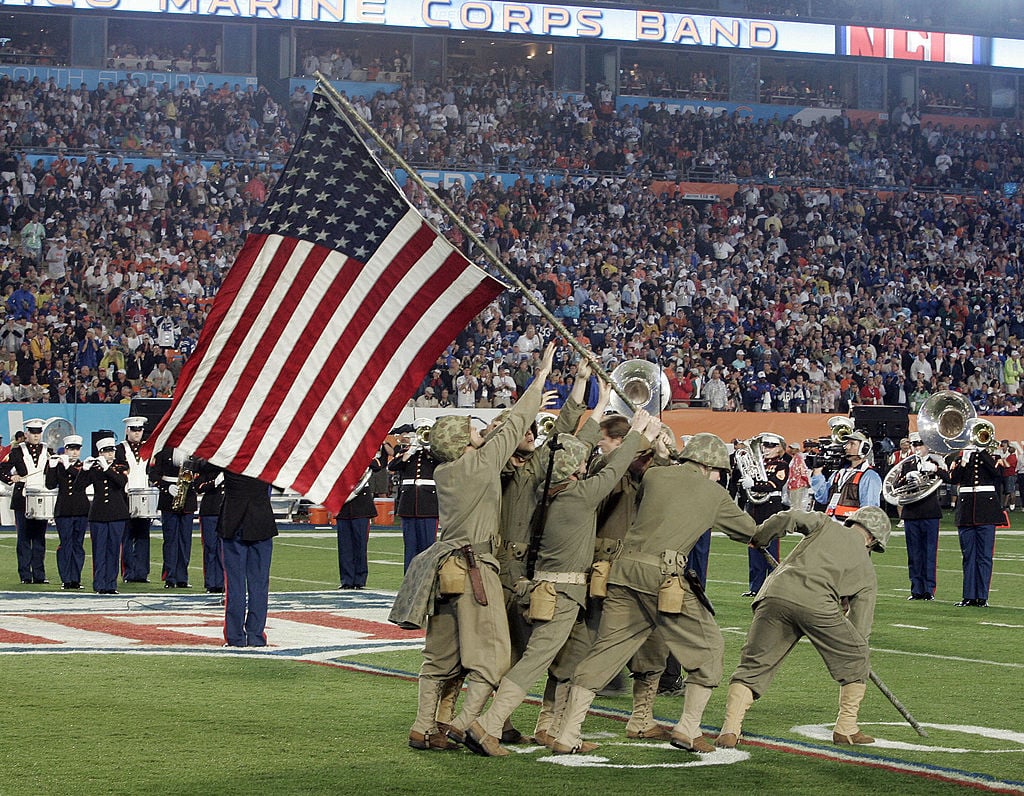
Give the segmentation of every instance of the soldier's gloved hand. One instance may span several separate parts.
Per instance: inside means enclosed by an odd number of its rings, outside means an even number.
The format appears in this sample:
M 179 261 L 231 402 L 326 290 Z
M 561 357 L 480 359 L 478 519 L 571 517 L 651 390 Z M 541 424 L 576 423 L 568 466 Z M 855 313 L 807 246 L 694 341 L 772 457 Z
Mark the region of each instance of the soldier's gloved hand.
M 61 458 L 58 456 L 50 456 L 48 459 L 48 463 L 50 467 L 55 467 L 61 462 Z
M 754 479 L 749 476 L 745 476 L 740 479 L 740 483 L 742 487 L 746 490 L 750 490 L 754 487 L 755 483 Z
M 533 583 L 529 578 L 521 577 L 514 583 L 514 588 L 517 600 L 523 601 L 530 593 L 532 589 Z

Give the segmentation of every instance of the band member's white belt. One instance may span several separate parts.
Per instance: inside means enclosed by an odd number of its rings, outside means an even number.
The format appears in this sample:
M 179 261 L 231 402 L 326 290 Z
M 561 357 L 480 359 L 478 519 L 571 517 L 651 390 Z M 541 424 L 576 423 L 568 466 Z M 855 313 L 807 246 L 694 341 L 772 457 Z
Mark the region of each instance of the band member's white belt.
M 992 492 L 996 491 L 995 485 L 981 485 L 983 486 L 965 487 L 959 487 L 958 494 L 985 492 Z
M 559 572 L 545 571 L 537 570 L 534 575 L 534 581 L 542 581 L 570 585 L 587 585 L 587 574 L 583 572 Z
M 401 483 L 402 486 L 435 486 L 435 481 L 431 479 L 404 479 Z

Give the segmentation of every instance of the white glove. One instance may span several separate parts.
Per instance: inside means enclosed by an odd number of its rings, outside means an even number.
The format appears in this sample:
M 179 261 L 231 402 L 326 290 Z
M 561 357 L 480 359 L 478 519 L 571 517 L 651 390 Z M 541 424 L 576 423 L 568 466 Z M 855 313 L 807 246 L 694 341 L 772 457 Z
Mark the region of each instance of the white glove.
M 931 473 L 936 472 L 938 468 L 937 464 L 929 460 L 922 460 L 919 464 L 917 469 L 921 472 L 926 473 Z
M 97 461 L 101 469 L 105 471 L 108 469 L 111 463 L 104 457 L 100 456 Z
M 219 472 L 213 483 L 215 487 L 220 486 L 224 481 L 224 474 Z
M 748 491 L 752 489 L 755 484 L 754 479 L 749 476 L 745 476 L 740 479 L 740 483 L 743 488 Z
M 179 491 L 179 488 L 177 484 L 170 484 L 168 487 L 168 492 L 172 497 L 176 497 Z
M 961 457 L 961 465 L 967 465 L 971 460 L 973 454 L 973 450 L 963 450 Z
M 49 467 L 55 467 L 62 462 L 61 456 L 50 456 L 48 460 Z

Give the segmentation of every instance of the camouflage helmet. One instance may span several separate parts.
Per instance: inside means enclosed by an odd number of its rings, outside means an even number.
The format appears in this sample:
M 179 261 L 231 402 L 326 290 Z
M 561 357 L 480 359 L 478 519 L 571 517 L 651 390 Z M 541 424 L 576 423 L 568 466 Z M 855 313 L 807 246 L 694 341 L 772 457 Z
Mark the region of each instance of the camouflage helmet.
M 729 453 L 725 443 L 716 435 L 709 433 L 700 433 L 692 436 L 678 456 L 679 460 L 687 460 L 713 468 L 726 471 L 730 471 Z
M 574 436 L 566 434 L 560 434 L 557 441 L 562 447 L 555 452 L 552 473 L 552 483 L 564 481 L 579 470 L 580 466 L 586 461 L 591 447 Z
M 849 525 L 856 523 L 862 526 L 872 536 L 875 542 L 871 549 L 884 553 L 891 533 L 891 520 L 882 508 L 874 506 L 866 506 L 858 509 L 846 519 L 844 524 Z
M 435 457 L 444 462 L 452 462 L 459 458 L 463 453 L 466 446 L 470 444 L 470 420 L 469 416 L 451 415 L 438 417 L 430 431 L 430 451 Z

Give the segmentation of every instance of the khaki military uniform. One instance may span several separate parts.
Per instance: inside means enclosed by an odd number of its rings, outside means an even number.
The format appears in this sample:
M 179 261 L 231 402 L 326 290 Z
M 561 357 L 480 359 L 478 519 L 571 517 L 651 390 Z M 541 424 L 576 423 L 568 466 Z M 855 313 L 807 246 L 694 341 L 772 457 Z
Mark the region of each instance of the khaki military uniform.
M 754 618 L 741 654 L 741 661 L 730 681 L 745 684 L 757 697 L 764 693 L 782 661 L 801 637 L 806 636 L 824 660 L 833 678 L 842 685 L 866 681 L 870 670 L 868 639 L 872 624 L 877 592 L 876 574 L 862 536 L 858 531 L 819 513 L 792 509 L 775 515 L 760 526 L 752 541 L 760 547 L 790 531 L 806 536 L 768 577 L 753 604 Z M 849 601 L 849 611 L 845 615 L 841 602 L 844 597 Z
M 688 552 L 709 527 L 719 529 L 735 540 L 746 543 L 756 530 L 755 522 L 737 506 L 723 487 L 707 479 L 697 464 L 686 462 L 681 465 L 649 468 L 643 477 L 638 516 L 623 541 L 623 550 L 612 566 L 597 639 L 591 651 L 577 667 L 571 683 L 597 692 L 629 661 L 655 629 L 659 629 L 668 648 L 688 673 L 687 681 L 714 688 L 722 676 L 724 643 L 719 628 L 709 611 L 700 604 L 684 580 L 684 611 L 678 615 L 658 612 L 658 593 L 666 574 L 681 573 Z
M 440 683 L 465 673 L 467 685 L 473 692 L 472 708 L 467 694 L 466 716 L 457 717 L 455 722 L 462 730 L 478 715 L 488 695 L 510 666 L 509 632 L 494 546 L 498 534 L 501 491 L 500 472 L 516 448 L 540 407 L 542 384 L 534 383 L 523 395 L 494 436 L 482 447 L 466 451 L 454 461 L 438 465 L 434 475 L 438 499 L 440 532 L 439 543 L 473 546 L 487 604 L 482 606 L 474 595 L 470 574 L 466 573 L 463 593 L 438 599 L 433 613 L 428 620 L 420 674 L 421 698 L 414 730 L 425 734 L 434 728 L 436 702 L 424 696 L 423 680 Z

